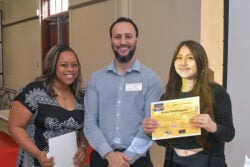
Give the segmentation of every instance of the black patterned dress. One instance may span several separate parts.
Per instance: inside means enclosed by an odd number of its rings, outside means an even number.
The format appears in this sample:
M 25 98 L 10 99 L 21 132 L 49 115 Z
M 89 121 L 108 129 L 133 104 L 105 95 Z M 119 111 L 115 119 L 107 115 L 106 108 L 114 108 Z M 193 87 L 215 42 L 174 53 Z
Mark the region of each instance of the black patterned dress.
M 22 89 L 20 90 L 15 99 L 20 102 L 32 113 L 32 117 L 26 126 L 26 130 L 28 134 L 31 139 L 40 150 L 47 151 L 49 150 L 48 145 L 48 139 L 61 135 L 74 131 L 77 131 L 83 128 L 84 112 L 83 104 L 83 100 L 76 101 L 75 109 L 73 111 L 69 111 L 60 106 L 56 99 L 57 98 L 52 98 L 46 93 L 45 88 L 41 82 L 32 82 Z M 40 165 L 38 161 L 33 157 L 31 156 L 20 147 L 17 163 L 17 167 L 39 167 Z

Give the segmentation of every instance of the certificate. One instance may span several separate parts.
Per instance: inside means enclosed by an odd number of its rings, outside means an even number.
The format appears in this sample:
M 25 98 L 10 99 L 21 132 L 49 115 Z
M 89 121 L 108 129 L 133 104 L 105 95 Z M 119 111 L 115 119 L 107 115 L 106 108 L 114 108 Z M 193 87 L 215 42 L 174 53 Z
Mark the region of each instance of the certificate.
M 54 157 L 55 164 L 54 167 L 75 167 L 73 160 L 73 157 L 77 150 L 77 141 L 76 132 L 74 131 L 60 136 L 49 139 L 49 151 L 47 155 L 49 157 Z
M 190 119 L 194 116 L 199 114 L 200 112 L 199 96 L 195 97 L 185 98 L 180 99 L 170 100 L 165 101 L 153 102 L 151 104 L 151 118 L 152 118 L 158 121 L 159 125 L 159 126 L 152 134 L 152 140 L 165 139 L 182 137 L 200 135 L 201 133 L 201 129 L 199 128 L 193 127 L 189 122 Z

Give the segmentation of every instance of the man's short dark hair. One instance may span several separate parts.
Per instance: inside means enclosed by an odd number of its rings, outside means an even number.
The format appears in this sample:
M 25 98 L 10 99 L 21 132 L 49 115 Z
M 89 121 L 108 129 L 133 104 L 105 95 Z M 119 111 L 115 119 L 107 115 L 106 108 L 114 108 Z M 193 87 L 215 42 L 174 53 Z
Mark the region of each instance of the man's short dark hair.
M 138 33 L 138 27 L 137 26 L 132 20 L 132 19 L 125 17 L 119 17 L 115 22 L 114 21 L 110 27 L 110 37 L 112 37 L 112 30 L 115 25 L 116 24 L 122 22 L 127 22 L 132 24 L 136 32 L 136 37 L 138 37 L 138 35 L 139 31 Z

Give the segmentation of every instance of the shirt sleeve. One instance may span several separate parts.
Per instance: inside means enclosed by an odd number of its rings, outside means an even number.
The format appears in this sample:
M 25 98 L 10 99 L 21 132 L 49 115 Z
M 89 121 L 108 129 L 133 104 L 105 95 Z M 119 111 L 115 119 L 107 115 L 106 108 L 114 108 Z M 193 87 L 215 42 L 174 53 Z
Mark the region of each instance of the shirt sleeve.
M 92 76 L 89 81 L 86 91 L 84 99 L 85 112 L 84 121 L 84 131 L 85 135 L 88 140 L 88 141 L 95 151 L 96 150 L 103 158 L 108 152 L 113 151 L 112 147 L 110 146 L 102 132 L 98 125 L 98 114 L 99 116 L 98 107 L 98 93 L 96 89 L 95 84 L 96 80 L 94 76 Z
M 138 159 L 141 157 L 146 155 L 146 153 L 153 143 L 152 138 L 143 132 L 142 125 L 139 128 L 139 130 L 135 137 L 132 141 L 130 145 L 125 151 L 124 153 L 129 157 L 130 157 L 130 164 L 132 164 Z M 160 80 L 158 76 L 154 77 L 156 78 L 150 78 L 150 83 L 148 86 L 146 95 L 145 100 L 145 117 L 143 118 L 151 117 L 151 102 L 154 102 L 159 101 L 162 94 L 162 86 Z
M 230 141 L 234 138 L 235 134 L 235 129 L 233 124 L 232 111 L 230 96 L 229 95 L 223 87 L 220 87 L 219 85 L 215 88 L 214 92 L 215 96 L 215 105 L 214 110 L 217 127 L 217 131 L 212 135 L 219 141 L 224 141 L 228 142 Z
M 38 97 L 35 95 L 39 94 L 37 90 L 41 90 L 41 89 L 37 87 L 37 83 L 33 82 L 34 83 L 31 83 L 20 89 L 17 94 L 14 100 L 18 101 L 26 107 L 30 112 L 34 113 L 36 109 L 38 106 L 38 102 L 36 97 Z

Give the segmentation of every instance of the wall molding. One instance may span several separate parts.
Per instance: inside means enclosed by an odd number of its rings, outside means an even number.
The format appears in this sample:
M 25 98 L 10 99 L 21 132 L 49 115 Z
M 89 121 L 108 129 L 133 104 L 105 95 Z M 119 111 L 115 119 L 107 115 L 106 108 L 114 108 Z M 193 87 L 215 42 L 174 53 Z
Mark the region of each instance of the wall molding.
M 91 1 L 81 3 L 74 5 L 70 6 L 68 10 L 72 10 L 84 7 L 96 4 L 102 2 L 107 1 L 109 0 L 89 0 Z
M 34 16 L 32 17 L 27 18 L 20 20 L 10 23 L 1 25 L 4 27 L 7 27 L 22 23 L 33 20 L 39 19 L 39 16 Z

